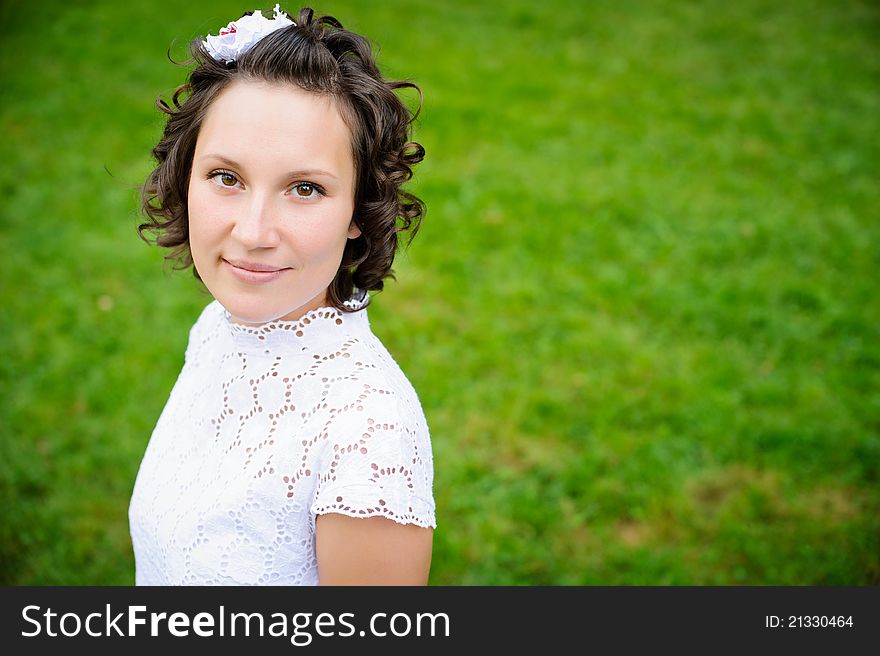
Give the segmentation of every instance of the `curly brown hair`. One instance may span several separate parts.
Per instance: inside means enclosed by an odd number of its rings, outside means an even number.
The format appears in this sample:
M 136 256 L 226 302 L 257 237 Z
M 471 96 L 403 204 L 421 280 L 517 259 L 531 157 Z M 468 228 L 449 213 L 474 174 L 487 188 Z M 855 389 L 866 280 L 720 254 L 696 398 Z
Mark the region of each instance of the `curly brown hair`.
M 412 166 L 422 161 L 426 152 L 420 144 L 411 140 L 412 124 L 422 109 L 422 93 L 416 83 L 384 80 L 373 58 L 369 39 L 342 28 L 341 22 L 330 16 L 315 17 L 312 8 L 302 8 L 293 24 L 263 37 L 234 62 L 226 63 L 214 59 L 197 38 L 190 45 L 191 60 L 197 64 L 171 97 L 173 107 L 158 97 L 156 104 L 168 117 L 161 139 L 151 152 L 157 163 L 141 189 L 141 208 L 148 221 L 138 226 L 138 234 L 145 242 L 144 231 L 156 232 L 156 245 L 173 249 L 164 259 L 177 261 L 176 270 L 192 266 L 193 275 L 201 282 L 190 251 L 187 191 L 198 134 L 209 107 L 227 85 L 237 79 L 294 84 L 307 91 L 333 97 L 351 133 L 356 180 L 353 219 L 362 232 L 358 238 L 347 240 L 339 270 L 327 291 L 327 302 L 341 311 L 351 311 L 344 304 L 357 287 L 365 296 L 368 290 L 382 291 L 385 277 L 396 279 L 391 267 L 398 247 L 398 232 L 411 230 L 408 245 L 416 235 L 426 208 L 422 200 L 401 187 L 412 178 Z M 394 92 L 403 88 L 415 88 L 419 98 L 418 108 L 412 113 Z

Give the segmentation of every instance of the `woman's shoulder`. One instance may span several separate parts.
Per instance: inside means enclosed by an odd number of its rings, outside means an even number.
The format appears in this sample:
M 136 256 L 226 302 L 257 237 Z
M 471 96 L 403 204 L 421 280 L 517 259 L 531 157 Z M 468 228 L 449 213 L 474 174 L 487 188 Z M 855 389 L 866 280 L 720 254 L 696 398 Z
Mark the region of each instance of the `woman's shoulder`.
M 223 316 L 223 307 L 215 298 L 202 309 L 202 310 L 194 323 L 190 329 L 186 351 L 186 359 L 189 360 L 195 353 L 206 345 L 210 341 L 212 337 L 217 335 Z
M 356 517 L 380 515 L 398 522 L 436 527 L 433 493 L 433 459 L 430 431 L 417 393 L 390 354 L 380 352 L 375 344 L 368 348 L 362 343 L 352 348 L 353 369 L 333 384 L 327 398 L 334 410 L 322 430 L 326 466 L 319 474 L 315 500 L 310 509 L 315 514 L 334 512 Z
M 356 328 L 332 348 L 313 355 L 315 359 L 309 370 L 310 378 L 320 384 L 325 404 L 336 409 L 332 423 L 345 434 L 355 432 L 367 425 L 393 426 L 412 436 L 427 438 L 428 431 L 425 416 L 418 393 L 401 367 L 386 346 L 373 332 L 363 315 Z
M 402 421 L 411 424 L 417 421 L 424 421 L 424 415 L 418 394 L 408 377 L 382 341 L 371 332 L 363 338 L 348 346 L 348 353 L 351 370 L 348 379 L 352 384 L 340 388 L 343 393 L 355 396 L 361 406 L 380 406 L 384 412 L 398 415 Z

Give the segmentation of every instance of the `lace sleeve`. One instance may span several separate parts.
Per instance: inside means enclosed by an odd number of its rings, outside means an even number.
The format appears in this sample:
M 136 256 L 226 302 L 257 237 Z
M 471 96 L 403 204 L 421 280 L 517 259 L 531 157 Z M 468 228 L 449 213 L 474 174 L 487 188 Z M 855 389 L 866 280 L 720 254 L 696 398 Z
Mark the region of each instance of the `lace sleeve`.
M 384 516 L 402 524 L 411 524 L 436 528 L 435 507 L 432 491 L 433 467 L 429 434 L 422 414 L 416 412 L 416 420 L 404 421 L 405 413 L 391 413 L 377 420 L 375 411 L 370 413 L 358 413 L 333 428 L 327 454 L 324 471 L 320 476 L 311 510 L 312 514 L 338 513 L 354 517 Z

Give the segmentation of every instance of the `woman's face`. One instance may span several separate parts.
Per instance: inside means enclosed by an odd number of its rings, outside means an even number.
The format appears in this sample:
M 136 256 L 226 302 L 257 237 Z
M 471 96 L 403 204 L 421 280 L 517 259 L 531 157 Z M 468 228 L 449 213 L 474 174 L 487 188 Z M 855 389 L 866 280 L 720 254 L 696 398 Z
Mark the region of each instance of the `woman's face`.
M 295 320 L 308 311 L 326 305 L 326 291 L 338 271 L 346 241 L 361 234 L 353 220 L 355 176 L 350 133 L 331 98 L 310 93 L 292 85 L 236 81 L 223 90 L 209 108 L 197 139 L 188 191 L 189 241 L 195 267 L 209 291 L 239 323 L 262 323 L 276 319 Z M 253 273 L 261 264 L 275 273 Z

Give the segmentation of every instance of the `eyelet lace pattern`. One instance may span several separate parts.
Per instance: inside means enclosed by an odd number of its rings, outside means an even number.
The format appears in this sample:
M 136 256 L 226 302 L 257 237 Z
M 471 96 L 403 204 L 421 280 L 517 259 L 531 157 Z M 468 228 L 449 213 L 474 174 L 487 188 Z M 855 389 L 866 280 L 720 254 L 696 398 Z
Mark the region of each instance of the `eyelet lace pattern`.
M 364 300 L 347 302 L 353 314 L 326 307 L 311 311 L 296 321 L 276 321 L 256 327 L 237 324 L 218 301 L 208 304 L 191 330 L 184 365 L 155 427 L 138 472 L 129 509 L 137 585 L 314 585 L 319 583 L 315 547 L 316 515 L 335 512 L 354 517 L 382 516 L 403 524 L 436 527 L 431 443 L 427 424 L 416 391 L 370 327 Z

